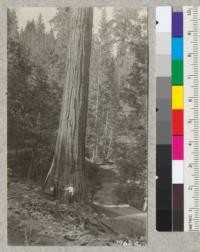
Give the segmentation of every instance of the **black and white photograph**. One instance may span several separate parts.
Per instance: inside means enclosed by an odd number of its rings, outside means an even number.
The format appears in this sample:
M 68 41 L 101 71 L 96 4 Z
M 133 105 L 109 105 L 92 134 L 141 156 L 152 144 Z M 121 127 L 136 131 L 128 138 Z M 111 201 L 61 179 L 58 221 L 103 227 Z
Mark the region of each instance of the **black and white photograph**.
M 141 247 L 146 246 L 148 241 L 147 227 L 148 197 L 147 171 L 148 143 L 148 57 L 147 8 L 93 7 L 72 7 L 19 7 L 7 9 L 7 208 L 7 242 L 9 246 L 133 246 Z

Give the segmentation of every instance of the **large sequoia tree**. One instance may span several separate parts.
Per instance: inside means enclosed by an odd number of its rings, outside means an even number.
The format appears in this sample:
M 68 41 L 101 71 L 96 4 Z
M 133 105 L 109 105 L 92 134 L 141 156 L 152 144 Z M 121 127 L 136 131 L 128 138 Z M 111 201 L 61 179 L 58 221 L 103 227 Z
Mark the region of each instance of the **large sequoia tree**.
M 89 7 L 85 8 L 69 8 L 69 35 L 67 51 L 66 74 L 66 80 L 64 85 L 62 106 L 56 146 L 53 161 L 45 182 L 45 190 L 52 191 L 57 197 L 61 197 L 67 200 L 75 200 L 77 201 L 84 200 L 86 195 L 85 174 L 85 146 L 86 128 L 87 116 L 88 98 L 89 76 L 89 70 L 91 49 L 93 14 L 93 9 Z

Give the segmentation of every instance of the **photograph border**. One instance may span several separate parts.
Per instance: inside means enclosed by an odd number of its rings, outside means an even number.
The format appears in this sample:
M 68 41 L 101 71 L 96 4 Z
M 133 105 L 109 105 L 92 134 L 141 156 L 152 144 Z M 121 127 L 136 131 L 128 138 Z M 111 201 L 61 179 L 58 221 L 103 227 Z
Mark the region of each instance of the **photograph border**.
M 156 160 L 156 132 L 155 123 L 156 125 L 155 114 L 156 91 L 155 84 L 155 7 L 161 5 L 170 5 L 174 6 L 185 5 L 200 5 L 200 0 L 182 0 L 181 2 L 178 0 L 165 1 L 157 0 L 123 0 L 123 5 L 121 0 L 94 1 L 96 0 L 77 0 L 72 1 L 66 0 L 7 0 L 1 0 L 0 7 L 0 19 L 1 23 L 0 34 L 0 161 L 1 159 L 0 168 L 0 222 L 1 226 L 0 237 L 0 251 L 4 252 L 5 251 L 39 251 L 43 252 L 64 251 L 95 251 L 110 251 L 114 250 L 119 251 L 188 251 L 197 252 L 200 248 L 200 233 L 178 233 L 156 232 L 156 222 L 155 218 L 156 212 L 155 208 L 156 204 L 155 198 Z M 54 7 L 75 6 L 102 6 L 123 7 L 133 8 L 148 7 L 148 29 L 149 51 L 149 67 L 148 88 L 149 92 L 148 103 L 148 215 L 147 220 L 148 224 L 147 239 L 147 246 L 141 247 L 124 246 L 110 247 L 102 247 L 94 246 L 87 247 L 71 246 L 37 246 L 33 247 L 23 246 L 8 246 L 7 243 L 7 7 Z

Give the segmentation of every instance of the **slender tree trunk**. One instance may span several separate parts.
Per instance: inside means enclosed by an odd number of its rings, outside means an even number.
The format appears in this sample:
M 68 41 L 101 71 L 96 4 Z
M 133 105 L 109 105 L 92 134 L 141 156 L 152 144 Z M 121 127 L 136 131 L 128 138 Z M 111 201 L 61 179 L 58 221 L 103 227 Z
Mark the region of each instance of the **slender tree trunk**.
M 27 178 L 26 177 L 27 181 L 31 180 L 33 170 L 34 162 L 34 154 L 35 150 L 34 152 L 34 146 L 31 153 L 31 161 L 28 169 Z
M 36 171 L 37 167 L 35 167 L 35 160 L 34 158 L 36 154 L 38 149 L 38 145 L 37 142 L 35 143 L 34 144 L 32 148 L 31 160 L 28 171 L 27 175 L 27 179 L 28 181 L 32 179 L 33 171 L 34 168 L 36 170 L 33 172 L 38 172 Z M 41 114 L 39 111 L 36 121 L 36 132 L 40 130 L 40 124 Z
M 108 124 L 108 119 L 109 113 L 107 110 L 106 115 L 106 119 L 104 133 L 104 138 L 107 138 Z M 107 107 L 107 109 L 108 109 L 108 108 Z
M 111 148 L 113 139 L 113 130 L 111 130 L 110 136 L 110 140 L 107 153 L 106 159 L 108 160 L 110 156 L 111 152 Z
M 93 150 L 92 159 L 93 162 L 97 161 L 98 157 L 98 147 L 99 137 L 98 133 L 99 135 L 98 128 L 98 121 L 99 105 L 100 88 L 101 78 L 100 80 L 101 74 L 101 44 L 100 46 L 100 52 L 99 59 L 100 57 L 98 64 L 99 64 L 98 67 L 98 72 L 97 87 L 96 104 L 95 119 L 95 123 L 94 125 L 96 134 L 94 144 Z
M 104 159 L 106 159 L 106 155 L 108 147 L 107 148 L 107 144 L 108 140 L 107 142 L 108 138 L 108 121 L 109 113 L 107 109 L 105 110 L 107 110 L 106 113 L 106 118 L 104 132 L 104 138 L 103 136 L 104 144 L 104 152 L 103 150 L 104 155 Z
M 98 116 L 99 100 L 99 91 L 100 87 L 99 82 L 99 78 L 98 81 L 97 86 L 96 105 L 95 117 L 95 121 L 94 125 L 95 129 L 97 129 L 98 125 Z M 96 150 L 97 152 L 98 136 L 98 130 L 96 130 L 96 133 L 94 145 L 93 150 L 92 161 L 94 162 L 96 159 L 97 154 Z
M 84 200 L 86 195 L 85 174 L 85 146 L 86 128 L 88 99 L 89 77 L 89 70 L 91 49 L 93 12 L 92 8 L 75 8 L 69 10 L 70 20 L 69 29 L 70 35 L 69 35 L 67 55 L 66 74 L 66 79 L 63 94 L 63 100 L 56 146 L 54 158 L 45 182 L 45 190 L 51 190 L 57 197 L 61 197 L 68 201 L 80 201 Z

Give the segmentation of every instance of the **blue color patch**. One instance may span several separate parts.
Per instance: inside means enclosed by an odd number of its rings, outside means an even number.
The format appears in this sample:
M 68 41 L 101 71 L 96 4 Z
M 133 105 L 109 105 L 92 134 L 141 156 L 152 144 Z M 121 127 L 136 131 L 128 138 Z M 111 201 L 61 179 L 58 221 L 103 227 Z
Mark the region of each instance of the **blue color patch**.
M 183 38 L 179 38 L 175 37 L 177 38 L 172 38 L 172 59 L 175 60 L 183 60 Z

